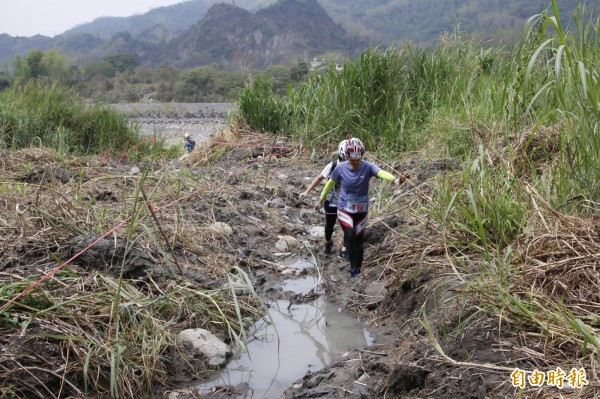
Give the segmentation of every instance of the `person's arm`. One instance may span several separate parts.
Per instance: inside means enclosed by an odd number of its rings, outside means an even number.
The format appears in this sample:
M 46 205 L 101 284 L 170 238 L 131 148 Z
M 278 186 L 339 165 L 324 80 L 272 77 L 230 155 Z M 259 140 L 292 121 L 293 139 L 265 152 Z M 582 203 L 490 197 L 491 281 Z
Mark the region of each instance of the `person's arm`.
M 328 193 L 329 194 L 335 185 L 335 181 L 334 180 L 330 178 L 325 185 L 320 196 L 319 200 L 320 202 L 324 201 L 324 200 Z
M 301 195 L 301 197 L 306 197 L 310 191 L 314 189 L 324 178 L 320 173 L 312 182 L 308 187 Z
M 405 173 L 401 174 L 400 177 L 396 178 L 391 174 L 385 171 L 381 170 L 377 173 L 377 177 L 388 181 L 392 181 L 396 184 L 398 185 L 403 183 L 411 176 Z
M 394 181 L 395 177 L 391 174 L 383 170 L 380 170 L 377 174 L 376 176 L 379 178 L 389 181 Z

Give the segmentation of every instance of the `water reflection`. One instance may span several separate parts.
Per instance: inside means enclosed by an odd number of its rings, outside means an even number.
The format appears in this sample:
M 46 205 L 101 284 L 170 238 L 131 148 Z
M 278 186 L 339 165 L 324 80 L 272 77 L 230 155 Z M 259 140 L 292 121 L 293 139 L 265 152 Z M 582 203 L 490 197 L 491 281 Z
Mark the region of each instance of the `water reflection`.
M 322 297 L 310 303 L 290 305 L 288 301 L 278 301 L 272 304 L 269 312 L 272 324 L 262 321 L 256 324 L 251 334 L 254 338 L 248 345 L 248 351 L 237 355 L 229 363 L 224 371 L 215 379 L 196 387 L 205 392 L 210 391 L 214 386 L 223 385 L 233 386 L 244 392 L 238 398 L 279 398 L 284 390 L 308 371 L 316 371 L 331 364 L 335 359 L 350 349 L 364 347 L 372 344 L 372 338 L 360 321 L 342 312 L 338 307 Z
M 306 295 L 311 292 L 322 292 L 322 287 L 318 283 L 318 279 L 311 275 L 306 276 L 288 280 L 286 280 L 282 286 L 283 291 L 290 291 L 300 295 Z

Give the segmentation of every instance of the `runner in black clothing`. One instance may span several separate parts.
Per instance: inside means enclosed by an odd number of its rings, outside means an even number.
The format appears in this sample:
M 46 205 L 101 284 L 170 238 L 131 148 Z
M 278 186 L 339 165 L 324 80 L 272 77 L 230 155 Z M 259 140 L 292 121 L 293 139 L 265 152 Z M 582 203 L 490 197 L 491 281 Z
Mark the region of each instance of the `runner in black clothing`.
M 325 238 L 326 242 L 325 247 L 325 253 L 330 254 L 333 245 L 331 239 L 337 218 L 337 187 L 333 187 L 330 195 L 324 200 L 323 205 L 325 216 Z M 323 170 L 312 182 L 304 192 L 300 194 L 300 198 L 305 198 L 311 190 L 315 188 L 319 183 L 325 179 L 329 179 L 331 174 L 339 163 L 346 160 L 346 152 L 347 140 L 344 140 L 339 144 L 337 161 L 333 161 L 327 164 Z M 345 253 L 344 249 L 340 249 L 340 256 Z

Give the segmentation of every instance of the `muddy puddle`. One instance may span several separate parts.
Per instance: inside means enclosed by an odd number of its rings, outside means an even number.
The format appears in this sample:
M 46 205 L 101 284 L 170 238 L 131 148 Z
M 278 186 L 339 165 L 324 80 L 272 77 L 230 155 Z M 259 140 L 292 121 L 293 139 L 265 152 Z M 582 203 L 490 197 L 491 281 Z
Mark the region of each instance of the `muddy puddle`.
M 235 387 L 235 398 L 281 398 L 284 390 L 308 373 L 317 371 L 342 358 L 351 349 L 362 348 L 372 344 L 373 339 L 362 321 L 345 313 L 340 307 L 329 301 L 317 277 L 318 273 L 311 271 L 311 274 L 288 278 L 281 283 L 281 290 L 301 296 L 310 295 L 311 300 L 297 303 L 293 300 L 277 300 L 267 304 L 269 314 L 249 328 L 247 350 L 237 352 L 219 374 L 210 380 L 193 387 L 205 394 L 212 392 L 218 387 L 226 386 Z M 307 261 L 292 258 L 285 261 L 288 267 L 301 270 L 314 268 L 313 264 Z

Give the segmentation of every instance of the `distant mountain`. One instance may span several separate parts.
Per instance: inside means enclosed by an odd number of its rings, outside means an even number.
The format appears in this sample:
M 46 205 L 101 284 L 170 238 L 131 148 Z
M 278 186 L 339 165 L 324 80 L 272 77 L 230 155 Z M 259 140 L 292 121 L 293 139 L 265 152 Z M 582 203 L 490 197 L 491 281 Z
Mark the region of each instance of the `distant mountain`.
M 126 17 L 100 17 L 89 23 L 82 24 L 67 31 L 62 35 L 68 35 L 86 33 L 94 35 L 104 39 L 108 39 L 120 32 L 126 31 L 135 36 L 152 29 L 158 25 L 162 26 L 167 37 L 171 38 L 184 32 L 203 18 L 211 6 L 220 0 L 192 0 L 169 6 L 158 7 L 143 14 Z M 250 11 L 254 11 L 273 3 L 277 0 L 229 0 L 228 4 L 234 5 Z
M 135 55 L 141 64 L 152 66 L 158 66 L 166 63 L 184 68 L 214 63 L 262 68 L 275 63 L 290 63 L 304 57 L 311 57 L 322 52 L 335 50 L 344 51 L 354 51 L 359 44 L 364 47 L 365 43 L 349 38 L 341 27 L 333 22 L 316 0 L 280 0 L 276 3 L 253 13 L 240 7 L 224 3 L 215 4 L 207 12 L 201 20 L 181 34 L 173 37 L 163 25 L 158 24 L 134 36 L 128 32 L 120 32 L 93 48 L 87 47 L 85 54 L 78 54 L 70 47 L 65 47 L 63 43 L 71 43 L 74 39 L 84 36 L 89 38 L 90 33 L 64 35 L 63 41 L 56 41 L 63 51 L 76 57 L 81 61 L 87 61 L 91 53 L 95 58 L 103 54 L 118 54 L 129 53 Z
M 237 0 L 219 4 L 217 0 L 190 0 L 175 5 L 156 8 L 144 14 L 127 17 L 103 17 L 79 26 L 52 38 L 37 35 L 29 38 L 0 35 L 0 66 L 9 64 L 16 55 L 23 55 L 34 49 L 47 50 L 54 48 L 74 58 L 81 64 L 112 54 L 125 52 L 133 54 L 145 65 L 154 66 L 166 63 L 184 67 L 202 65 L 213 62 L 251 66 L 263 66 L 335 50 L 349 51 L 362 48 L 367 44 L 380 45 L 408 41 L 421 45 L 436 42 L 443 32 L 452 32 L 457 25 L 460 32 L 485 37 L 519 35 L 528 18 L 550 6 L 551 0 L 283 0 Z M 568 24 L 580 0 L 557 0 L 563 21 Z M 586 9 L 597 14 L 600 9 L 600 0 L 586 0 Z
M 233 64 L 260 67 L 278 63 L 288 63 L 298 59 L 328 51 L 352 51 L 366 44 L 349 38 L 343 29 L 332 20 L 316 0 L 282 0 L 253 14 L 238 7 L 226 4 L 217 4 L 210 8 L 204 19 L 174 41 L 171 52 L 174 59 L 178 59 L 180 66 L 190 66 L 215 62 L 225 64 Z
M 56 41 L 52 38 L 40 35 L 38 35 L 31 37 L 13 37 L 7 34 L 0 34 L 0 68 L 9 63 L 18 55 L 23 55 L 34 49 L 45 50 L 43 51 L 49 50 L 54 47 Z
M 383 44 L 406 41 L 417 43 L 429 43 L 437 39 L 444 32 L 452 32 L 457 24 L 463 33 L 490 33 L 522 28 L 528 18 L 540 12 L 551 5 L 551 0 L 357 0 L 317 0 L 336 24 L 341 24 L 346 31 L 354 35 L 359 35 L 374 43 Z M 107 39 L 119 32 L 126 31 L 135 36 L 159 24 L 163 26 L 167 37 L 172 38 L 198 23 L 206 14 L 209 8 L 220 0 L 191 0 L 178 4 L 154 9 L 144 14 L 127 17 L 103 17 L 69 30 L 64 34 L 79 33 L 89 33 L 102 38 Z M 578 4 L 585 4 L 588 9 L 594 8 L 597 14 L 600 10 L 600 0 L 557 0 L 561 16 L 564 20 L 569 20 Z M 254 12 L 273 4 L 276 0 L 237 0 L 222 2 Z

